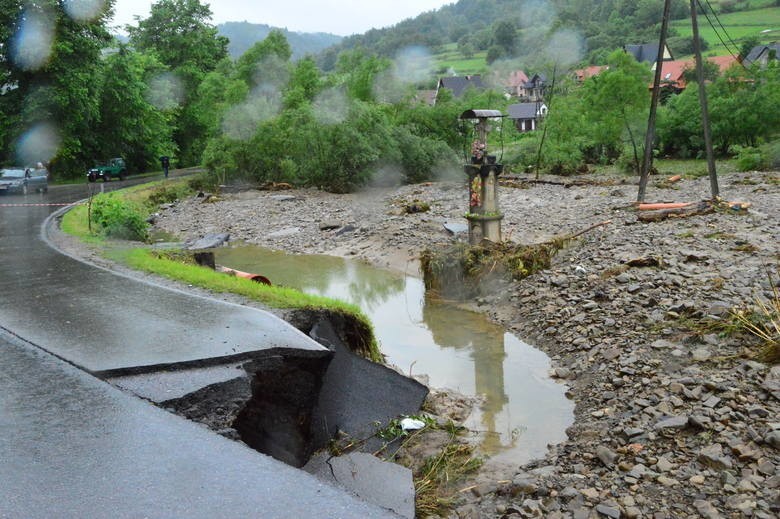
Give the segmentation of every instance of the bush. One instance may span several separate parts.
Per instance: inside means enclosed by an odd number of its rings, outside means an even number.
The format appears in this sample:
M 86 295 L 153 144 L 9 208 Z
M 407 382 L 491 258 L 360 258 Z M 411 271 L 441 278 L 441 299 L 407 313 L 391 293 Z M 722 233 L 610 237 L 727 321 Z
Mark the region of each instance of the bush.
M 91 202 L 90 219 L 92 223 L 97 225 L 102 233 L 107 237 L 140 241 L 145 241 L 148 235 L 147 231 L 148 225 L 140 208 L 131 202 L 122 199 L 114 193 L 96 195 Z
M 187 184 L 179 184 L 174 186 L 168 185 L 161 185 L 153 189 L 149 195 L 147 201 L 147 205 L 154 208 L 166 203 L 170 203 L 182 198 L 188 196 L 191 190 Z
M 392 135 L 401 153 L 401 164 L 405 183 L 417 183 L 432 180 L 438 174 L 438 169 L 444 165 L 457 163 L 454 152 L 443 142 L 433 139 L 416 135 L 407 127 L 393 127 Z
M 747 147 L 735 146 L 733 147 L 736 152 L 735 162 L 739 171 L 750 171 L 761 170 L 765 168 L 767 161 L 761 149 L 753 147 Z
M 736 153 L 735 161 L 739 171 L 753 171 L 772 170 L 780 168 L 780 141 L 774 141 L 758 147 L 748 147 L 734 146 L 730 149 Z

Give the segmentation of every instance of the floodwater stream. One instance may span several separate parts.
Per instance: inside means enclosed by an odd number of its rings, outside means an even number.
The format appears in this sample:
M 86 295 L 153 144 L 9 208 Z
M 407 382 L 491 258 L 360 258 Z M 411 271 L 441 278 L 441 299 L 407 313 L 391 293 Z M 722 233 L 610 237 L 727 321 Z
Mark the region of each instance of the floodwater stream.
M 520 464 L 545 455 L 547 445 L 565 440 L 565 430 L 573 421 L 573 403 L 565 397 L 565 386 L 549 378 L 550 361 L 547 356 L 491 322 L 483 315 L 426 297 L 423 283 L 420 278 L 374 267 L 364 262 L 324 255 L 296 255 L 245 245 L 216 249 L 216 262 L 239 270 L 265 275 L 275 284 L 297 288 L 305 292 L 341 299 L 359 306 L 372 321 L 383 352 L 389 362 L 407 373 L 428 375 L 431 387 L 453 389 L 466 395 L 481 395 L 481 403 L 465 425 L 471 430 L 483 432 L 482 451 L 495 462 Z

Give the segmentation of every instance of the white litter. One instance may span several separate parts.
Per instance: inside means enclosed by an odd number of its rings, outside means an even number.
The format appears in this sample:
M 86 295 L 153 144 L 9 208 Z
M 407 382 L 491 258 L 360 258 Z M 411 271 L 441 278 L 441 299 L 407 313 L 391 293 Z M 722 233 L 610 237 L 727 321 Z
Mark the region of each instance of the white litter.
M 403 418 L 400 422 L 401 429 L 405 431 L 414 430 L 418 430 L 424 428 L 426 424 L 422 421 L 417 419 L 409 418 Z

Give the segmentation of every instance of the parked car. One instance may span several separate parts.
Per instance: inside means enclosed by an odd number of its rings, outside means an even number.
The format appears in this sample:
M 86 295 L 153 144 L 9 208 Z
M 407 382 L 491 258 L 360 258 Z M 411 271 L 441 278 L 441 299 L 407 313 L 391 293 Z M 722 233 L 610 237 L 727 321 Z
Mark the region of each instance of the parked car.
M 126 179 L 127 173 L 126 165 L 123 158 L 119 157 L 110 159 L 104 163 L 98 163 L 95 167 L 90 169 L 87 173 L 87 178 L 89 182 L 94 182 L 101 178 L 105 183 L 115 178 L 122 180 Z
M 0 169 L 0 193 L 19 193 L 26 194 L 31 191 L 40 192 L 48 192 L 48 171 L 43 168 L 32 168 L 10 167 L 8 168 Z

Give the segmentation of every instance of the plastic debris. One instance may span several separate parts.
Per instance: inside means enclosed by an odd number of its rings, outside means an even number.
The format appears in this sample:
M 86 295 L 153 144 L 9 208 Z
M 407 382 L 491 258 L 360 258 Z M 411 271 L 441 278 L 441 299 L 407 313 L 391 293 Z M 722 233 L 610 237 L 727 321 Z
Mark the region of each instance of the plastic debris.
M 418 430 L 424 428 L 426 424 L 422 420 L 406 417 L 408 418 L 404 418 L 400 421 L 400 425 L 403 431 Z

